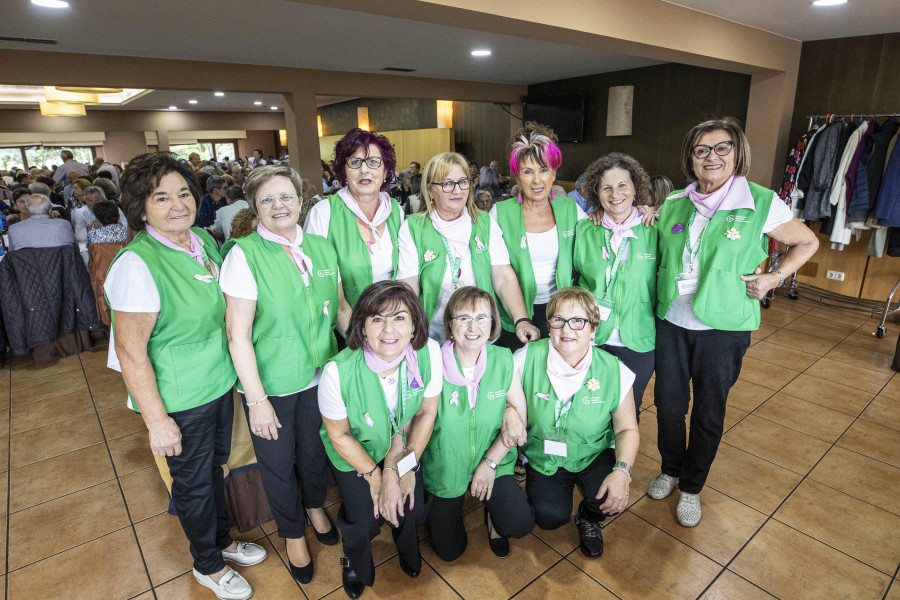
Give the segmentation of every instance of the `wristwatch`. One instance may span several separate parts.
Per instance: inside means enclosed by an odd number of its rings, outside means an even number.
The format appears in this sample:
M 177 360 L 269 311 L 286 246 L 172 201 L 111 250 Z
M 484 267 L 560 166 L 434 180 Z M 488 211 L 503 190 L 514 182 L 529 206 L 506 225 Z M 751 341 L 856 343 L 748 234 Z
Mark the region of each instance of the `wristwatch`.
M 633 476 L 633 467 L 626 462 L 617 460 L 613 466 L 613 470 L 620 470 L 624 472 L 628 477 L 629 481 L 631 481 Z
M 482 460 L 488 467 L 495 471 L 497 470 L 498 464 L 487 456 L 488 455 L 485 455 Z

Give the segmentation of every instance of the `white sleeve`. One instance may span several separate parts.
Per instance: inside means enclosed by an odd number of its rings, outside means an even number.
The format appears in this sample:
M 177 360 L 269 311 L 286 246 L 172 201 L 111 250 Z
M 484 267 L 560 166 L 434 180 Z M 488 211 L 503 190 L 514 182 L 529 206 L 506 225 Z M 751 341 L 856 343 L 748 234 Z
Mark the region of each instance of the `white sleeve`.
M 424 393 L 424 397 L 428 398 L 440 395 L 442 389 L 443 381 L 442 364 L 443 362 L 441 349 L 437 341 L 429 338 L 427 344 L 430 357 L 431 367 L 431 379 L 427 384 Z
M 76 241 L 80 243 L 86 243 L 87 239 L 87 231 L 83 216 L 82 211 L 78 210 L 73 212 L 72 217 L 72 225 Z
M 127 218 L 123 211 L 119 208 L 119 224 L 120 224 L 127 227 L 128 225 Z
M 160 312 L 160 297 L 154 280 L 146 264 L 134 251 L 125 251 L 113 264 L 108 273 L 104 284 L 104 288 L 111 308 L 116 311 L 127 312 L 135 312 L 156 313 Z
M 336 363 L 329 361 L 323 369 L 321 377 L 318 387 L 318 403 L 320 412 L 323 417 L 333 420 L 342 420 L 348 418 L 346 406 L 342 398 L 340 388 L 340 382 Z
M 418 253 L 409 231 L 409 221 L 405 220 L 401 226 L 398 233 L 399 255 L 397 274 L 398 280 L 414 276 L 418 277 L 419 273 L 419 260 Z
M 624 400 L 628 392 L 632 387 L 636 377 L 634 372 L 632 372 L 620 359 L 619 363 L 620 377 L 620 392 L 619 405 Z
M 493 222 L 497 222 L 497 211 L 496 204 L 493 204 L 488 214 Z
M 327 239 L 329 229 L 330 213 L 330 202 L 326 199 L 322 199 L 311 208 L 302 231 L 322 236 Z
M 489 240 L 491 264 L 493 266 L 509 265 L 511 263 L 506 245 L 503 238 L 503 234 L 496 220 L 491 217 L 490 230 L 490 238 Z
M 779 226 L 792 220 L 793 214 L 790 208 L 773 192 L 771 206 L 762 231 L 764 235 L 769 233 Z
M 513 354 L 514 364 L 516 369 L 520 374 L 524 374 L 524 366 L 526 361 L 527 351 L 528 345 L 527 344 L 518 350 Z
M 213 224 L 212 229 L 218 233 L 224 234 L 223 224 L 224 220 L 218 209 L 215 214 L 215 219 Z
M 587 214 L 581 207 L 581 206 L 576 203 L 577 215 L 577 220 L 588 218 Z
M 223 292 L 230 296 L 255 301 L 258 297 L 258 287 L 242 249 L 236 243 L 225 257 L 219 276 L 219 283 Z

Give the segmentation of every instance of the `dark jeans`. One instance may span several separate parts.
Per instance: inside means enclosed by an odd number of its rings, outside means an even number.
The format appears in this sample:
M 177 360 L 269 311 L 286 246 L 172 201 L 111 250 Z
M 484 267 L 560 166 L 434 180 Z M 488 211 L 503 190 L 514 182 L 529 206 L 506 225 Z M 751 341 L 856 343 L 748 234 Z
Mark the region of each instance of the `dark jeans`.
M 532 324 L 540 330 L 541 339 L 549 336 L 549 327 L 546 312 L 547 304 L 534 304 L 534 314 L 532 320 Z M 507 348 L 514 352 L 525 345 L 517 337 L 515 331 L 511 332 L 501 329 L 501 333 L 495 344 L 501 347 Z
M 657 318 L 656 348 L 659 359 L 656 364 L 655 403 L 657 408 L 658 446 L 662 459 L 662 473 L 679 479 L 679 490 L 696 495 L 702 490 L 716 454 L 723 432 L 727 395 L 739 376 L 743 357 L 750 344 L 750 331 L 689 330 Z M 690 444 L 686 440 L 685 418 L 689 407 L 691 381 L 693 385 L 693 406 L 690 419 Z
M 426 493 L 428 508 L 427 524 L 429 532 L 429 542 L 435 553 L 444 561 L 452 561 L 461 556 L 467 545 L 467 535 L 463 520 L 463 509 L 465 494 L 454 498 L 443 498 Z M 534 526 L 534 514 L 513 474 L 496 477 L 490 499 L 483 503 L 490 516 L 491 523 L 496 532 L 503 537 L 521 538 L 530 533 Z
M 327 489 L 328 459 L 319 433 L 322 423 L 317 400 L 317 386 L 298 393 L 282 396 L 270 396 L 269 400 L 282 427 L 278 431 L 278 440 L 270 440 L 251 434 L 265 493 L 281 537 L 293 539 L 303 537 L 305 529 L 305 512 L 301 506 L 298 490 L 298 471 L 303 493 L 302 506 L 306 508 L 321 508 L 325 500 Z M 243 405 L 249 423 L 249 406 Z
M 224 480 L 222 466 L 227 462 L 230 452 L 234 410 L 232 392 L 230 388 L 223 396 L 202 406 L 169 414 L 181 431 L 182 452 L 177 456 L 166 457 L 172 481 L 171 494 L 181 525 L 190 544 L 194 568 L 203 575 L 211 575 L 226 567 L 220 552 L 232 543 L 229 518 L 225 509 Z
M 616 460 L 615 448 L 608 448 L 599 454 L 589 466 L 577 473 L 572 473 L 560 467 L 555 474 L 549 476 L 539 473 L 530 464 L 526 465 L 526 489 L 528 500 L 534 509 L 535 521 L 538 526 L 546 530 L 556 529 L 568 523 L 571 518 L 574 485 L 578 485 L 584 498 L 581 504 L 587 518 L 594 523 L 602 522 L 606 516 L 598 509 L 605 501 L 605 495 L 599 499 L 595 498 L 604 480 L 611 472 Z
M 635 381 L 633 385 L 633 390 L 636 412 L 636 416 L 639 422 L 642 399 L 647 385 L 654 371 L 655 365 L 655 351 L 643 352 L 636 352 L 626 347 L 607 345 L 605 344 L 600 347 L 605 351 L 620 359 L 629 369 L 635 373 Z
M 345 472 L 333 469 L 335 477 L 342 499 L 337 521 L 343 544 L 344 553 L 349 560 L 350 566 L 365 585 L 370 586 L 374 583 L 375 568 L 371 548 L 371 542 L 380 532 L 384 518 L 374 519 L 374 508 L 368 483 L 365 478 L 359 477 L 355 471 Z M 394 541 L 399 553 L 407 564 L 414 569 L 420 568 L 421 562 L 416 527 L 425 517 L 424 489 L 421 469 L 415 475 L 414 509 L 410 509 L 408 502 L 404 507 L 404 516 L 399 517 L 399 527 L 395 528 L 389 524 Z

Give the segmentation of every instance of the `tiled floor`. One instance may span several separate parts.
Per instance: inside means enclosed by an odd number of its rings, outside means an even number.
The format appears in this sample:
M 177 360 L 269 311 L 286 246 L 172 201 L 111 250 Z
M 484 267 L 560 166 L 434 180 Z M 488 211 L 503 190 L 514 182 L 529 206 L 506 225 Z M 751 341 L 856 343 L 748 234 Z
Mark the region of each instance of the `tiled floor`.
M 552 532 L 538 529 L 522 540 L 513 540 L 509 559 L 496 559 L 488 549 L 480 510 L 470 498 L 466 520 L 470 546 L 461 558 L 450 564 L 439 561 L 424 541 L 422 574 L 414 581 L 402 574 L 387 527 L 373 544 L 377 566 L 376 585 L 363 598 L 641 598 L 807 598 L 900 599 L 900 377 L 889 369 L 900 325 L 892 320 L 885 340 L 871 336 L 878 322 L 858 313 L 831 309 L 803 299 L 792 302 L 780 296 L 764 316 L 729 402 L 724 439 L 703 495 L 704 520 L 694 529 L 679 527 L 674 516 L 676 497 L 654 502 L 643 494 L 647 483 L 659 470 L 652 388 L 648 390 L 641 422 L 641 453 L 636 464 L 630 509 L 604 526 L 605 555 L 594 561 L 581 556 L 574 524 Z M 97 351 L 39 366 L 19 360 L 2 372 L 11 381 L 6 403 L 0 402 L 0 487 L 8 490 L 6 503 L 0 503 L 0 588 L 9 599 L 212 599 L 212 594 L 197 585 L 190 574 L 191 558 L 177 519 L 165 513 L 169 499 L 151 458 L 141 418 L 123 407 L 124 387 L 119 377 L 105 368 L 105 353 Z M 284 565 L 284 544 L 271 523 L 236 537 L 261 542 L 271 554 L 263 564 L 242 570 L 255 587 L 257 598 L 345 598 L 340 586 L 339 548 L 310 541 L 318 572 L 310 586 L 296 586 Z M 336 493 L 331 490 L 328 512 L 337 512 Z

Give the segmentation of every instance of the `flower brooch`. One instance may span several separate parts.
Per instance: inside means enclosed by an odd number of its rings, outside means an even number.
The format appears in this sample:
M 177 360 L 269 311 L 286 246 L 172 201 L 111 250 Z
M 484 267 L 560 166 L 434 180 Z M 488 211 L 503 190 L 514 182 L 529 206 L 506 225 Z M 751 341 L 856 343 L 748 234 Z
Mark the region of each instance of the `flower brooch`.
M 429 249 L 423 255 L 423 260 L 426 262 L 431 262 L 435 260 L 436 256 L 435 252 L 434 251 Z
M 740 239 L 741 237 L 740 231 L 734 227 L 730 227 L 732 228 L 725 230 L 724 234 L 728 239 L 734 241 Z
M 587 389 L 591 392 L 596 392 L 601 387 L 601 383 L 595 378 L 590 378 L 585 384 Z

